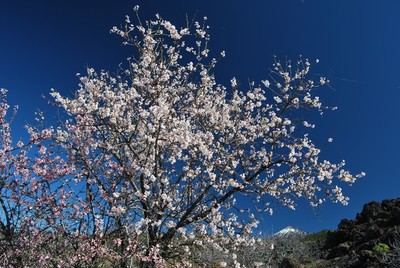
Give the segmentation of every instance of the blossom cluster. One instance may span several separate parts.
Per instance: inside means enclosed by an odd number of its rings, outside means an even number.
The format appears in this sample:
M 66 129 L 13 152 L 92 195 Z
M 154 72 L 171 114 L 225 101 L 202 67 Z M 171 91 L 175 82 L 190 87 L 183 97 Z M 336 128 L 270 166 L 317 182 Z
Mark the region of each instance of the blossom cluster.
M 175 260 L 170 265 L 190 266 L 190 256 L 193 248 L 210 245 L 223 251 L 255 243 L 253 231 L 259 223 L 248 203 L 241 202 L 241 198 L 252 198 L 264 212 L 272 212 L 270 201 L 275 199 L 294 210 L 296 198 L 305 197 L 312 206 L 318 206 L 328 198 L 343 204 L 349 202 L 339 185 L 353 183 L 365 174 L 353 175 L 344 168 L 346 162 L 334 163 L 320 158 L 321 151 L 306 133 L 316 126 L 304 120 L 304 114 L 332 109 L 323 105 L 315 91 L 330 82 L 322 76 L 316 82 L 309 78 L 311 63 L 308 59 L 281 62 L 276 58 L 268 76 L 258 83 L 253 82 L 243 91 L 234 77 L 229 87 L 218 84 L 213 72 L 218 60 L 210 57 L 208 28 L 206 21 L 180 28 L 157 15 L 155 20 L 133 23 L 127 15 L 125 28 L 113 27 L 111 31 L 124 38 L 124 44 L 131 45 L 136 49 L 122 70 L 116 75 L 88 68 L 86 76 L 80 76 L 80 85 L 74 97 L 64 97 L 54 89 L 51 94 L 58 106 L 66 112 L 61 126 L 39 129 L 29 126 L 30 140 L 28 144 L 19 143 L 16 153 L 12 153 L 9 125 L 4 121 L 8 107 L 4 99 L 0 108 L 1 137 L 0 166 L 4 178 L 10 178 L 2 196 L 16 192 L 11 208 L 17 207 L 27 213 L 19 222 L 8 226 L 22 228 L 27 220 L 27 232 L 36 239 L 19 243 L 36 243 L 31 249 L 43 248 L 44 241 L 52 241 L 52 248 L 43 250 L 39 262 L 49 266 L 55 259 L 60 268 L 75 265 L 90 266 L 100 260 L 119 264 L 122 268 L 133 261 L 164 267 L 168 261 Z M 35 149 L 38 157 L 29 158 L 26 148 Z M 59 243 L 70 248 L 61 253 Z M 241 266 L 234 257 L 236 268 Z M 38 214 L 30 216 L 28 210 Z M 15 181 L 22 182 L 15 187 Z

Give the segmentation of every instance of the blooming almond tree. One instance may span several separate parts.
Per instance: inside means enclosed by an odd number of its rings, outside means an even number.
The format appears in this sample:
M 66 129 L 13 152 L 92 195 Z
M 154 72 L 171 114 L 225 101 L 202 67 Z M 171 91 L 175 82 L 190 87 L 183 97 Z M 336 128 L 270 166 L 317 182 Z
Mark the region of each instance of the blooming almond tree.
M 26 145 L 20 141 L 16 144 L 13 144 L 10 123 L 17 111 L 17 107 L 15 107 L 11 116 L 7 115 L 10 107 L 7 103 L 6 98 L 7 91 L 1 88 L 0 97 L 0 265 L 3 267 L 15 267 L 20 265 L 25 257 L 41 243 L 43 237 L 46 236 L 40 229 L 34 228 L 40 225 L 40 221 L 45 220 L 51 210 L 49 200 L 52 199 L 51 195 L 47 195 L 47 188 L 44 182 L 50 182 L 46 178 L 38 179 L 31 177 L 30 167 L 37 169 L 41 169 L 41 163 L 32 163 L 27 153 L 34 143 L 47 137 L 36 136 Z M 41 206 L 41 210 L 36 210 L 37 206 Z M 35 258 L 38 256 L 34 254 Z
M 12 116 L 8 117 L 9 106 L 6 100 L 6 90 L 1 88 L 0 111 L 0 267 L 30 267 L 37 264 L 46 264 L 50 257 L 57 255 L 55 250 L 49 248 L 49 244 L 54 241 L 58 235 L 56 222 L 60 213 L 65 207 L 63 203 L 63 197 L 67 196 L 66 192 L 57 182 L 57 178 L 62 178 L 67 174 L 71 173 L 66 163 L 58 157 L 52 157 L 52 152 L 46 152 L 45 142 L 51 137 L 52 129 L 44 129 L 39 132 L 33 129 L 29 129 L 30 139 L 25 145 L 21 140 L 14 144 L 12 139 L 10 122 L 17 111 L 16 107 Z
M 218 84 L 213 72 L 217 59 L 209 57 L 209 36 L 205 22 L 195 22 L 179 29 L 158 15 L 155 20 L 142 23 L 139 18 L 135 25 L 126 16 L 126 26 L 122 28 L 113 27 L 112 32 L 123 37 L 125 45 L 130 45 L 135 49 L 132 56 L 118 74 L 88 69 L 87 76 L 80 76 L 80 87 L 73 98 L 64 97 L 55 90 L 51 93 L 57 104 L 66 111 L 68 118 L 56 131 L 54 136 L 57 144 L 65 149 L 68 160 L 74 167 L 74 181 L 81 186 L 79 194 L 87 204 L 93 219 L 101 219 L 104 235 L 112 237 L 120 255 L 120 267 L 126 267 L 134 256 L 144 267 L 163 266 L 167 262 L 189 266 L 191 251 L 208 244 L 221 250 L 227 246 L 252 243 L 251 235 L 258 222 L 247 202 L 240 201 L 253 199 L 259 207 L 270 213 L 269 201 L 276 200 L 294 209 L 296 198 L 305 197 L 312 206 L 318 206 L 327 198 L 346 205 L 349 199 L 343 195 L 338 182 L 353 183 L 364 174 L 354 176 L 344 169 L 344 161 L 337 164 L 320 158 L 320 151 L 306 133 L 315 126 L 304 120 L 304 113 L 322 113 L 325 109 L 315 91 L 328 82 L 324 77 L 314 82 L 308 76 L 311 61 L 304 59 L 281 62 L 276 58 L 269 76 L 259 83 L 250 83 L 247 90 L 241 90 L 238 81 L 233 77 L 229 87 Z M 226 56 L 224 52 L 218 58 Z
M 8 115 L 10 108 L 6 100 L 6 90 L 1 88 L 0 95 L 0 267 L 33 267 L 39 265 L 39 267 L 91 267 L 120 258 L 119 254 L 114 252 L 115 247 L 106 247 L 102 223 L 99 217 L 93 219 L 89 205 L 86 200 L 80 199 L 76 183 L 71 175 L 75 173 L 73 163 L 67 163 L 65 157 L 61 157 L 57 146 L 51 138 L 54 134 L 53 128 L 40 128 L 28 127 L 29 140 L 24 144 L 21 140 L 15 143 L 11 136 L 11 122 L 17 110 L 15 107 L 13 115 Z

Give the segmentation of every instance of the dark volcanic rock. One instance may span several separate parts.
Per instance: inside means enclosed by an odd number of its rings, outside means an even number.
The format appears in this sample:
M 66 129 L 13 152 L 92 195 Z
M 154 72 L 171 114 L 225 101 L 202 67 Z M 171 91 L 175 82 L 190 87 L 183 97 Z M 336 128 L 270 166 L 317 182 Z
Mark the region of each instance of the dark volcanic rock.
M 383 267 L 379 264 L 378 257 L 378 253 L 372 250 L 377 243 L 383 243 L 390 244 L 400 232 L 400 199 L 393 199 L 389 200 L 385 200 L 380 203 L 374 201 L 364 205 L 362 212 L 357 215 L 355 220 L 351 220 L 343 219 L 338 226 L 337 230 L 329 232 L 323 249 L 326 250 L 326 259 L 338 261 L 342 258 L 347 260 L 347 267 Z

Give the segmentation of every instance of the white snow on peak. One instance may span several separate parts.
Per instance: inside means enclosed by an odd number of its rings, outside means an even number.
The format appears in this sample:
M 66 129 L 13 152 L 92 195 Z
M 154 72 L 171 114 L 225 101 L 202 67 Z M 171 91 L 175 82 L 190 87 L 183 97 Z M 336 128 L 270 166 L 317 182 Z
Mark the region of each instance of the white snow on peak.
M 275 232 L 275 236 L 284 236 L 292 234 L 302 234 L 306 233 L 302 231 L 291 226 L 288 226 L 276 233 Z

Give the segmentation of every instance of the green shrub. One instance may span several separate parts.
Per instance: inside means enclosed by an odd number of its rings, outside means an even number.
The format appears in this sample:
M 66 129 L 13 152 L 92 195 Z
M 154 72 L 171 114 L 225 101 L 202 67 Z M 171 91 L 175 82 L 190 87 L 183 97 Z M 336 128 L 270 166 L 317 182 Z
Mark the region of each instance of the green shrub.
M 379 243 L 373 247 L 373 251 L 381 254 L 387 253 L 390 249 L 389 245 L 388 245 L 384 243 Z

